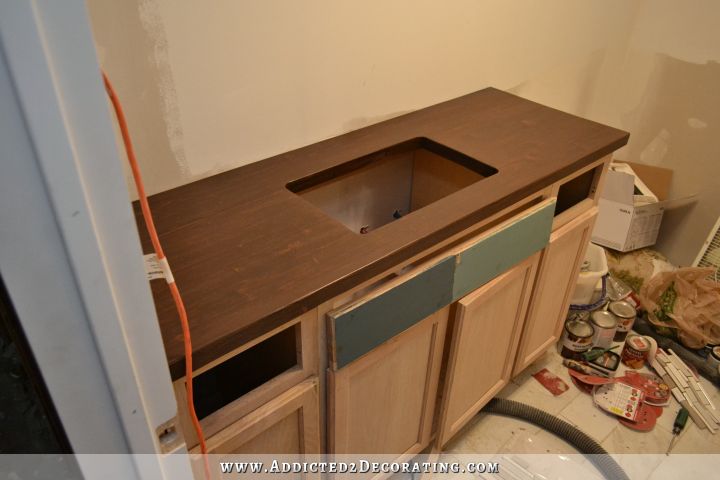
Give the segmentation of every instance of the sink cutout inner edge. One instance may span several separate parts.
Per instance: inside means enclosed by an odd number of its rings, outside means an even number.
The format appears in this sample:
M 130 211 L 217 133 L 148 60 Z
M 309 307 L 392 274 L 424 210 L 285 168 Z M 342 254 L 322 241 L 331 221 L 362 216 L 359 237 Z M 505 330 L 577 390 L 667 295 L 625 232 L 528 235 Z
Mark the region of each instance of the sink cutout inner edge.
M 419 137 L 395 145 L 291 182 L 286 185 L 288 189 L 311 203 L 330 217 L 340 222 L 355 233 L 367 233 L 492 175 L 497 173 L 497 169 L 424 137 Z

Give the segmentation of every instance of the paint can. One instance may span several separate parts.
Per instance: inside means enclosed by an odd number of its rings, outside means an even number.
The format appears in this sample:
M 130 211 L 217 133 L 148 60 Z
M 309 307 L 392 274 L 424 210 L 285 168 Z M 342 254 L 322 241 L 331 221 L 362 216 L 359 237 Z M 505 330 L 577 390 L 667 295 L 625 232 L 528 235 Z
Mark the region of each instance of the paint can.
M 639 335 L 631 335 L 627 337 L 623 350 L 622 349 L 621 356 L 622 363 L 631 368 L 635 369 L 639 369 L 643 367 L 649 355 L 651 344 L 646 337 Z
M 716 370 L 720 370 L 720 345 L 716 345 L 711 348 L 707 358 L 707 363 L 711 366 Z
M 606 349 L 611 346 L 614 338 L 617 327 L 617 319 L 613 313 L 605 310 L 597 310 L 592 313 L 590 317 L 592 325 L 594 329 L 594 334 L 592 342 L 595 347 Z
M 581 320 L 575 320 L 571 319 L 566 322 L 564 328 L 561 343 L 561 357 L 578 360 L 582 358 L 582 353 L 588 351 L 592 346 L 592 340 L 594 332 L 593 326 L 586 322 Z
M 632 330 L 636 317 L 636 308 L 629 303 L 623 300 L 610 302 L 608 309 L 617 319 L 617 329 L 614 336 L 613 341 L 618 342 L 624 342 L 630 330 Z

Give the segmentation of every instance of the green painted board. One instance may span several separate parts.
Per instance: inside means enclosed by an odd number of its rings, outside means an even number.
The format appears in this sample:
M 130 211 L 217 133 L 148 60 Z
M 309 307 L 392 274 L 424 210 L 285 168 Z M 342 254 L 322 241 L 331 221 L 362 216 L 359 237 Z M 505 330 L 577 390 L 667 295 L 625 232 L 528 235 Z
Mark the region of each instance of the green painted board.
M 459 254 L 454 273 L 453 290 L 453 301 L 478 288 L 536 252 L 544 248 L 548 243 L 552 227 L 555 207 L 555 203 L 550 203 L 544 207 L 521 218 L 491 236 L 486 237 Z
M 405 282 L 358 306 L 330 316 L 334 324 L 337 368 L 339 369 L 452 302 L 453 293 L 453 275 L 455 264 L 455 257 L 448 257 L 423 272 Z
M 433 313 L 486 283 L 547 245 L 552 227 L 555 205 L 551 203 L 540 209 L 521 217 L 503 229 L 481 240 L 456 256 L 448 257 L 416 276 L 364 303 L 329 315 L 334 324 L 335 340 L 336 368 L 340 369 Z

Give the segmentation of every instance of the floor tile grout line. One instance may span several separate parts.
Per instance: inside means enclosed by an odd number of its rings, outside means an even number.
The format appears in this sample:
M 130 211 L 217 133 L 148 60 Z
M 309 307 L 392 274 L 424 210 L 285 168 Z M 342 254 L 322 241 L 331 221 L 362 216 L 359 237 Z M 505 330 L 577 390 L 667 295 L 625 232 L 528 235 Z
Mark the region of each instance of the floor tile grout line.
M 609 432 L 605 435 L 603 439 L 601 439 L 598 443 L 602 446 L 603 443 L 607 440 L 608 440 L 611 435 L 616 432 L 620 425 L 615 425 L 615 426 L 611 428 Z

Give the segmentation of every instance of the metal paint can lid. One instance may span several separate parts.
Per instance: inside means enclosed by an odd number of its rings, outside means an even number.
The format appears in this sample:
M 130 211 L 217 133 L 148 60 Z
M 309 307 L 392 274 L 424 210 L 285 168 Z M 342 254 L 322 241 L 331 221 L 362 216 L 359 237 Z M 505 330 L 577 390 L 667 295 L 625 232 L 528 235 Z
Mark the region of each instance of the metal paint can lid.
M 711 351 L 711 356 L 713 357 L 718 361 L 720 361 L 720 346 L 714 346 Z
M 620 300 L 621 301 L 616 301 L 609 304 L 609 308 L 610 312 L 616 316 L 624 319 L 633 318 L 636 316 L 636 312 L 635 308 L 626 301 Z
M 593 326 L 586 322 L 581 320 L 571 320 L 566 322 L 565 327 L 567 332 L 579 338 L 584 338 L 591 337 L 594 332 Z
M 591 319 L 592 323 L 603 329 L 611 329 L 616 328 L 617 324 L 617 320 L 614 314 L 608 311 L 603 310 L 599 310 L 591 313 Z
M 644 352 L 649 351 L 651 346 L 650 342 L 646 337 L 639 335 L 631 335 L 626 339 L 626 344 L 631 347 L 635 350 L 639 352 Z

